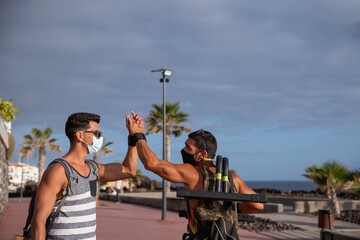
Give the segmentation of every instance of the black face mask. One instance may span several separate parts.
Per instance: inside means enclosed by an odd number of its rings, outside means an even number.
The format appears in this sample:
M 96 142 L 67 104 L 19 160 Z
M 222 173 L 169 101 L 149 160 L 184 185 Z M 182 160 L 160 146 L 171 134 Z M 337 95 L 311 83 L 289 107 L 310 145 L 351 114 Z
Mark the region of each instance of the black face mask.
M 194 155 L 188 153 L 182 149 L 181 152 L 181 154 L 183 159 L 183 163 L 187 163 L 193 165 L 194 167 L 197 163 L 196 159 L 195 161 Z

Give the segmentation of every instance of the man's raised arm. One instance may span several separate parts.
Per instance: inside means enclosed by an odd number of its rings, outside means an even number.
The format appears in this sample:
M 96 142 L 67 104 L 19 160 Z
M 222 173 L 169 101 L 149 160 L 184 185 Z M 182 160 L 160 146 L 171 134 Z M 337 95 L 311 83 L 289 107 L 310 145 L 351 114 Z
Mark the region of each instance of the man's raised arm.
M 100 163 L 99 176 L 101 181 L 103 182 L 114 181 L 123 179 L 130 178 L 136 175 L 137 168 L 138 162 L 138 155 L 137 151 L 136 146 L 128 146 L 128 150 L 125 158 L 122 164 L 118 163 L 113 163 L 101 165 Z M 129 129 L 128 124 L 129 126 L 131 118 L 130 120 L 126 115 L 126 125 Z
M 137 150 L 139 157 L 145 168 L 145 169 L 153 172 L 163 178 L 167 180 L 172 182 L 183 183 L 187 184 L 198 180 L 199 175 L 196 169 L 192 166 L 188 164 L 175 164 L 159 159 L 156 155 L 149 147 L 145 139 L 139 139 L 136 143 Z M 143 133 L 144 131 L 143 122 L 140 116 L 136 114 L 132 110 L 133 120 L 128 115 L 127 117 L 130 121 L 129 127 L 129 131 L 130 135 L 134 135 L 136 133 Z

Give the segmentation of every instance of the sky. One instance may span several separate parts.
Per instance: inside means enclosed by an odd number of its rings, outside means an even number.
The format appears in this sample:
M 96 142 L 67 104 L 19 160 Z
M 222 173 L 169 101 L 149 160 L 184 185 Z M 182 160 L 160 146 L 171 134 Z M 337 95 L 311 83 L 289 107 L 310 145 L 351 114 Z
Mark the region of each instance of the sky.
M 351 170 L 360 169 L 360 14 L 360 0 L 336 1 L 247 1 L 231 0 L 167 1 L 163 0 L 143 1 L 44 1 L 22 1 L 2 0 L 0 4 L 0 97 L 4 100 L 13 99 L 14 106 L 21 112 L 12 123 L 12 132 L 16 140 L 16 151 L 20 148 L 23 136 L 33 128 L 52 128 L 53 134 L 62 150 L 61 154 L 47 152 L 47 163 L 67 152 L 69 144 L 64 132 L 64 126 L 68 116 L 75 112 L 92 112 L 102 116 L 100 127 L 107 141 L 115 141 L 111 148 L 116 152 L 106 157 L 100 156 L 100 163 L 122 162 L 127 150 L 127 132 L 124 116 L 134 110 L 146 119 L 154 103 L 161 104 L 163 95 L 160 73 L 151 73 L 151 69 L 164 68 L 172 69 L 173 73 L 166 87 L 166 97 L 169 102 L 180 102 L 180 111 L 189 114 L 189 122 L 184 125 L 195 131 L 202 128 L 213 133 L 218 141 L 218 154 L 229 158 L 231 168 L 245 181 L 284 180 L 307 180 L 302 175 L 308 166 L 336 159 Z M 188 135 L 184 134 L 180 137 L 171 139 L 171 162 L 182 163 L 180 152 Z M 162 135 L 148 135 L 148 145 L 162 159 Z M 157 176 L 149 172 L 139 162 L 139 169 L 150 178 L 160 180 Z M 30 158 L 30 164 L 37 164 L 37 153 Z M 16 162 L 20 159 L 15 152 L 11 162 Z

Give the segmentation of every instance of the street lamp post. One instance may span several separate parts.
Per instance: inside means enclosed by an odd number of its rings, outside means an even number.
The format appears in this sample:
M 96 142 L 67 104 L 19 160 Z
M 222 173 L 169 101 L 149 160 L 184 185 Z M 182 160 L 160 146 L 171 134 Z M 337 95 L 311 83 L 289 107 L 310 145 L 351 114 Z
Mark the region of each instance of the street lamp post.
M 23 172 L 24 164 L 24 158 L 22 155 L 21 160 L 21 177 L 20 192 L 20 197 L 22 200 L 23 196 L 23 190 L 24 192 L 23 185 L 23 174 L 24 170 Z
M 165 77 L 170 77 L 172 74 L 172 70 L 161 68 L 162 69 L 157 69 L 150 71 L 153 72 L 162 72 L 163 76 L 160 80 L 163 84 L 163 160 L 167 161 L 166 146 L 166 96 L 166 82 L 169 82 L 169 78 Z M 166 181 L 164 178 L 162 181 L 162 208 L 162 219 L 163 221 L 166 217 L 167 204 L 166 199 Z

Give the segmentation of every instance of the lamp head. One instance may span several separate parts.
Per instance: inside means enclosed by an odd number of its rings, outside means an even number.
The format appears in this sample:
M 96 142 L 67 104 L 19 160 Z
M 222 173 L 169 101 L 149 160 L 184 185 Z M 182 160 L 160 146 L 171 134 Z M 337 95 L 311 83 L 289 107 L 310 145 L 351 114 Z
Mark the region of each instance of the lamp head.
M 162 72 L 164 76 L 168 76 L 169 77 L 171 76 L 173 71 L 169 69 L 159 68 L 161 69 L 155 69 L 150 72 Z
M 172 74 L 172 70 L 166 69 L 165 70 L 163 73 L 164 75 L 170 77 Z

